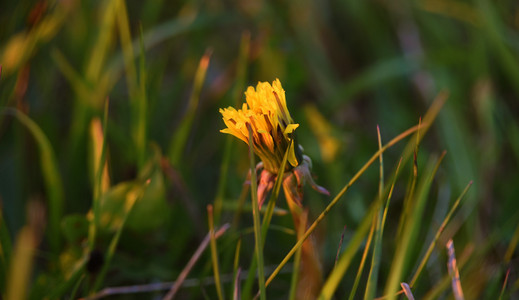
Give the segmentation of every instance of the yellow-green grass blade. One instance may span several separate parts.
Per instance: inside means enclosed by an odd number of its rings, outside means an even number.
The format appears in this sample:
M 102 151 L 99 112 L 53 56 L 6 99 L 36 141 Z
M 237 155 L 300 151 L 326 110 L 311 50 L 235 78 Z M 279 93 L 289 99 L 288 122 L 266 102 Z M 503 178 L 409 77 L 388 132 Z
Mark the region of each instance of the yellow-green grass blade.
M 420 228 L 422 217 L 430 187 L 441 162 L 445 154 L 445 151 L 436 162 L 430 161 L 427 166 L 424 174 L 425 174 L 418 187 L 416 195 L 416 200 L 414 200 L 413 206 L 407 219 L 406 219 L 401 237 L 397 241 L 397 246 L 385 290 L 385 294 L 388 295 L 389 299 L 394 299 L 396 293 L 398 289 L 404 273 L 407 269 L 411 262 L 407 260 L 412 250 L 417 235 Z
M 59 253 L 61 244 L 61 235 L 60 224 L 63 211 L 64 196 L 63 183 L 59 170 L 58 163 L 52 146 L 45 134 L 37 124 L 25 114 L 15 109 L 9 108 L 2 111 L 5 114 L 13 115 L 23 126 L 27 128 L 35 140 L 39 149 L 41 169 L 45 184 L 48 201 L 48 211 L 49 209 L 48 226 L 49 229 L 47 235 L 52 252 L 56 255 Z
M 359 170 L 349 182 L 330 203 L 325 210 L 310 227 L 307 231 L 308 235 L 305 234 L 302 240 L 306 239 L 308 236 L 329 211 L 338 201 L 347 190 L 365 171 L 379 156 L 379 152 L 383 152 L 407 136 L 419 130 L 422 132 L 422 137 L 427 131 L 437 116 L 447 98 L 447 93 L 444 92 L 439 94 L 431 105 L 420 125 L 415 126 L 402 133 L 393 139 L 381 149 L 371 157 L 369 161 Z M 344 254 L 340 258 L 339 263 L 327 280 L 321 293 L 320 299 L 331 299 L 331 298 L 344 274 L 348 268 L 353 254 L 348 253 L 348 255 Z M 403 153 L 401 162 L 408 159 L 415 148 L 415 142 L 408 143 Z M 286 262 L 287 258 L 291 256 L 291 251 L 274 271 L 267 281 L 267 286 L 277 273 Z M 370 225 L 365 217 L 360 227 L 365 226 L 365 232 Z M 368 215 L 372 214 L 378 205 L 373 205 Z M 294 248 L 301 245 L 303 241 L 300 240 Z M 366 232 L 359 234 L 361 240 Z
M 296 299 L 296 295 L 298 282 L 301 259 L 302 247 L 296 251 L 292 270 L 292 274 L 291 283 L 289 291 L 289 297 L 288 299 L 292 300 Z M 304 233 L 306 227 L 308 216 L 308 211 L 304 210 L 300 216 L 300 226 L 295 230 L 298 230 L 298 236 Z
M 201 91 L 209 64 L 211 51 L 207 51 L 201 59 L 195 75 L 192 93 L 188 103 L 187 109 L 172 139 L 169 152 L 172 165 L 178 168 L 183 152 L 184 152 L 186 143 L 191 130 L 198 105 Z
M 368 161 L 353 177 L 343 188 L 337 195 L 328 205 L 307 230 L 303 236 L 301 237 L 273 272 L 267 280 L 266 285 L 270 284 L 279 272 L 288 261 L 298 248 L 302 246 L 303 242 L 307 239 L 317 226 L 337 203 L 346 192 L 358 179 L 366 170 L 379 156 L 383 152 L 401 140 L 413 133 L 418 129 L 418 126 L 413 126 L 396 137 L 387 144 L 380 150 L 375 153 Z M 348 264 L 339 263 L 334 271 L 335 272 L 343 272 Z M 337 281 L 333 280 L 334 281 L 328 281 L 327 283 L 336 287 Z M 366 227 L 369 228 L 369 220 Z M 339 269 L 342 264 L 344 266 Z M 341 276 L 336 277 L 342 277 L 342 273 Z M 328 291 L 332 289 L 327 289 Z
M 22 228 L 18 234 L 9 268 L 9 273 L 7 283 L 6 300 L 12 300 L 25 299 L 30 289 L 30 280 L 32 276 L 32 271 L 34 263 L 34 257 L 36 250 L 36 241 L 37 241 L 35 229 L 31 225 L 27 225 Z
M 364 268 L 365 264 L 373 238 L 373 234 L 375 230 L 376 224 L 376 219 L 373 219 L 372 225 L 368 236 L 364 251 L 362 255 L 361 261 L 355 278 L 353 286 L 350 292 L 349 300 L 353 300 L 355 296 Z
M 256 167 L 253 148 L 253 139 L 252 141 L 253 133 L 250 124 L 247 124 L 249 135 L 249 151 L 250 161 L 251 183 L 251 195 L 253 210 L 253 222 L 254 226 L 255 246 L 256 256 L 258 267 L 258 279 L 260 298 L 262 300 L 266 300 L 265 287 L 265 281 L 263 259 L 263 244 L 261 234 L 261 225 L 260 218 L 259 205 L 257 195 L 257 184 Z
M 427 250 L 414 275 L 410 282 L 410 287 L 414 287 L 418 278 L 423 270 L 440 236 L 443 232 L 448 223 L 459 205 L 461 201 L 468 191 L 472 184 L 472 180 L 465 188 L 461 194 L 456 200 L 437 231 Z
M 377 215 L 377 226 L 375 234 L 374 248 L 372 256 L 372 260 L 364 297 L 364 299 L 373 299 L 375 295 L 378 281 L 378 275 L 380 267 L 381 254 L 382 248 L 382 241 L 385 224 L 386 219 L 390 201 L 392 196 L 395 184 L 398 177 L 401 163 L 402 159 L 401 158 L 397 166 L 391 187 L 385 203 L 384 207 L 380 209 Z M 379 193 L 380 201 L 382 201 L 383 193 Z M 380 134 L 379 135 L 379 147 L 381 147 L 381 143 Z
M 374 211 L 379 206 L 373 203 L 368 213 L 364 217 L 364 218 L 357 228 L 354 234 L 332 272 L 328 277 L 321 291 L 319 299 L 331 299 L 338 285 L 343 278 L 344 274 L 350 265 L 355 254 L 360 247 L 364 238 L 368 231 L 372 222 Z
M 210 203 L 207 207 L 208 216 L 209 232 L 210 239 L 211 257 L 212 264 L 215 283 L 217 294 L 219 300 L 223 300 L 223 295 L 224 293 L 220 278 L 220 271 L 219 264 L 217 247 L 216 243 L 214 225 L 213 211 L 213 207 Z
M 88 244 L 91 252 L 94 248 L 98 229 L 101 217 L 100 209 L 101 205 L 100 203 L 102 195 L 108 188 L 108 177 L 106 162 L 106 153 L 107 149 L 106 136 L 108 117 L 109 102 L 107 98 L 105 105 L 103 120 L 102 136 L 100 137 L 103 141 L 92 141 L 98 144 L 101 142 L 101 148 L 100 155 L 94 155 L 93 168 L 94 172 L 93 201 L 92 206 L 93 214 L 93 218 L 89 228 Z

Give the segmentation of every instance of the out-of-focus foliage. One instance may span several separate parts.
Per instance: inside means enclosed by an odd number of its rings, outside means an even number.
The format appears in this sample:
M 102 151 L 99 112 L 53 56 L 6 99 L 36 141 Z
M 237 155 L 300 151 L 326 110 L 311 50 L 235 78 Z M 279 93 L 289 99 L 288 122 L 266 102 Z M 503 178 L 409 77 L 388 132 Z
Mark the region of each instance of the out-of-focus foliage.
M 215 203 L 215 227 L 231 221 L 232 229 L 217 241 L 225 298 L 231 297 L 236 244 L 242 240 L 237 262 L 245 275 L 254 253 L 251 208 L 246 185 L 249 162 L 247 146 L 218 132 L 224 127 L 218 108 L 241 105 L 247 86 L 280 78 L 286 93 L 287 104 L 297 127 L 298 140 L 312 160 L 315 180 L 335 195 L 378 149 L 376 125 L 380 126 L 382 144 L 418 123 L 440 91 L 449 94 L 448 100 L 417 150 L 418 179 L 413 177 L 413 159 L 400 167 L 380 244 L 379 273 L 373 295 L 383 296 L 387 282 L 409 282 L 450 207 L 472 179 L 472 186 L 440 238 L 416 284 L 411 287 L 416 298 L 451 294 L 450 287 L 440 284 L 447 272 L 445 243 L 452 237 L 460 261 L 460 278 L 467 299 L 496 298 L 501 292 L 507 269 L 511 269 L 503 295 L 517 295 L 519 273 L 516 248 L 519 226 L 519 5 L 514 0 L 462 0 L 371 1 L 134 1 L 20 0 L 0 3 L 0 294 L 9 300 L 21 297 L 20 288 L 31 298 L 85 296 L 104 287 L 175 280 L 208 231 L 206 205 Z M 325 279 L 331 274 L 344 225 L 344 249 L 357 232 L 378 195 L 379 171 L 374 165 L 357 181 L 317 228 Z M 296 242 L 291 216 L 274 214 L 263 252 L 266 275 L 279 263 Z M 350 295 L 362 254 L 358 251 L 335 293 L 339 299 Z M 389 186 L 404 147 L 402 142 L 384 153 L 385 186 Z M 304 201 L 310 212 L 310 224 L 332 199 L 307 189 Z M 267 299 L 287 299 L 291 275 L 282 273 L 267 289 Z M 180 290 L 183 299 L 217 298 L 214 285 L 206 284 Z M 417 210 L 420 225 L 406 245 L 397 244 L 405 233 L 405 212 Z M 212 276 L 210 255 L 204 253 L 188 277 L 192 278 Z M 359 292 L 367 289 L 372 250 L 360 275 Z M 407 249 L 400 276 L 392 268 L 401 248 Z M 448 152 L 437 170 L 432 169 L 443 150 Z M 284 201 L 276 202 L 276 213 L 287 207 Z M 417 191 L 411 196 L 414 179 Z M 424 201 L 418 209 L 411 206 Z

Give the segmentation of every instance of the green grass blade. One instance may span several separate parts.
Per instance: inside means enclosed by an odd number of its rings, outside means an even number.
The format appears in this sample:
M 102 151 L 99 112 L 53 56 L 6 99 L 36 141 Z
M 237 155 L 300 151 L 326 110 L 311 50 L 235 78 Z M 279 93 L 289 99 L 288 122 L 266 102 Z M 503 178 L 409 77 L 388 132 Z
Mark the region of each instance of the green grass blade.
M 94 192 L 92 205 L 93 217 L 89 230 L 88 242 L 90 251 L 94 249 L 98 229 L 101 217 L 100 206 L 101 208 L 101 197 L 108 187 L 106 182 L 108 181 L 106 170 L 106 155 L 107 149 L 106 137 L 108 118 L 109 101 L 107 99 L 105 103 L 105 110 L 104 108 L 102 136 L 100 156 L 94 155 L 94 183 L 93 190 Z M 93 141 L 94 143 L 98 143 L 100 141 Z
M 376 219 L 374 219 L 368 236 L 364 251 L 362 255 L 361 261 L 356 275 L 352 289 L 350 292 L 349 300 L 353 300 L 355 296 L 364 268 L 366 260 L 366 259 L 368 255 L 376 225 Z
M 443 232 L 448 223 L 465 195 L 468 191 L 472 184 L 472 180 L 466 187 L 461 194 L 456 200 L 452 207 L 446 216 L 441 225 L 437 231 L 427 250 L 414 275 L 410 283 L 410 286 L 413 287 L 426 264 L 440 236 Z
M 48 211 L 49 209 L 48 224 L 49 230 L 47 236 L 51 248 L 54 254 L 58 255 L 61 243 L 61 233 L 60 224 L 63 211 L 64 196 L 63 183 L 59 170 L 58 163 L 51 144 L 45 134 L 37 124 L 25 114 L 15 109 L 4 109 L 3 113 L 11 115 L 17 118 L 20 123 L 26 127 L 35 139 L 39 149 L 41 169 L 45 184 L 48 200 Z
M 383 148 L 375 153 L 368 161 L 353 177 L 342 189 L 332 201 L 328 205 L 307 230 L 303 236 L 298 241 L 272 273 L 266 282 L 266 285 L 270 284 L 275 277 L 299 247 L 301 247 L 303 243 L 315 229 L 319 223 L 323 220 L 330 211 L 337 203 L 346 192 L 358 179 L 366 170 L 379 156 L 383 152 L 404 138 L 415 132 L 418 128 L 418 126 L 414 126 L 400 134 L 383 147 Z M 338 284 L 338 282 L 333 281 L 332 285 Z M 341 272 L 346 270 L 346 268 L 341 268 Z M 337 270 L 341 264 L 338 265 L 335 271 L 339 272 Z
M 205 78 L 210 59 L 210 51 L 207 51 L 201 59 L 195 75 L 193 88 L 186 112 L 180 124 L 175 133 L 170 146 L 170 157 L 172 165 L 177 167 L 183 154 L 188 137 L 191 130 L 198 105 L 201 91 Z
M 287 299 L 293 300 L 295 299 L 297 290 L 297 286 L 299 275 L 300 266 L 301 260 L 302 247 L 297 250 L 295 254 L 293 267 L 292 272 L 291 282 L 289 292 L 289 298 Z M 297 234 L 300 235 L 304 233 L 306 227 L 308 216 L 308 211 L 306 210 L 301 214 L 300 221 L 300 226 L 296 229 L 300 232 Z
M 405 222 L 401 238 L 397 242 L 397 247 L 386 286 L 385 293 L 390 299 L 394 299 L 395 295 L 402 280 L 402 276 L 410 262 L 406 260 L 408 258 L 414 244 L 416 236 L 419 230 L 422 216 L 429 190 L 437 170 L 445 154 L 445 151 L 440 158 L 434 164 L 431 160 L 426 169 L 424 178 L 421 181 L 417 191 L 416 200 L 409 216 Z
M 218 254 L 215 236 L 214 224 L 213 211 L 213 207 L 210 203 L 207 207 L 208 215 L 209 233 L 210 238 L 211 258 L 212 263 L 213 267 L 213 271 L 218 298 L 219 300 L 223 300 L 223 295 L 224 293 L 221 282 L 220 277 Z
M 260 298 L 262 300 L 266 300 L 265 281 L 263 259 L 263 244 L 261 234 L 261 225 L 260 218 L 259 205 L 257 197 L 257 183 L 256 168 L 254 156 L 253 145 L 253 139 L 252 141 L 253 133 L 250 124 L 247 124 L 249 135 L 249 152 L 250 160 L 251 182 L 251 194 L 253 209 L 253 218 L 255 241 L 255 248 L 258 267 L 258 279 Z
M 319 299 L 331 299 L 336 289 L 340 282 L 343 278 L 344 274 L 348 268 L 355 254 L 360 247 L 364 238 L 368 231 L 372 220 L 374 211 L 377 207 L 377 205 L 372 205 L 369 212 L 366 215 L 356 230 L 354 235 L 348 244 L 345 250 L 341 256 L 336 266 L 328 277 L 322 289 Z

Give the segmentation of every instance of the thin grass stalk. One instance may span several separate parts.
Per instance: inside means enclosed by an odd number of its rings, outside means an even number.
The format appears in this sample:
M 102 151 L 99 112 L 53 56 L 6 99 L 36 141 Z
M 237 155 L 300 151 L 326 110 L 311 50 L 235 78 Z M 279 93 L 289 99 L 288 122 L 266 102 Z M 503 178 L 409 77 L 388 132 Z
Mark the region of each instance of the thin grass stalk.
M 349 247 L 353 253 L 346 252 L 342 255 L 338 265 L 334 269 L 332 273 L 328 278 L 322 291 L 320 298 L 325 299 L 331 299 L 332 296 L 344 274 L 348 268 L 352 257 L 357 248 L 353 247 Z M 333 201 L 328 205 L 327 209 L 330 209 L 346 191 L 360 176 L 376 159 L 380 155 L 379 152 L 384 151 L 408 135 L 418 130 L 419 126 L 414 126 L 393 139 L 380 150 L 372 156 L 372 158 L 363 166 L 343 189 L 339 193 Z M 430 107 L 425 116 L 422 123 L 422 132 L 425 134 L 438 114 L 446 100 L 448 95 L 448 94 L 442 91 L 436 98 Z M 405 149 L 399 164 L 403 161 L 406 161 L 415 148 L 414 144 L 408 143 Z M 369 220 L 365 217 L 361 224 L 364 227 L 362 233 L 357 230 L 355 237 L 362 239 L 366 232 L 369 225 Z M 371 207 L 367 216 L 371 215 L 377 207 L 378 204 L 374 203 Z M 273 278 L 276 274 L 276 269 L 269 279 Z M 315 224 L 320 222 L 319 218 L 313 223 Z M 282 265 L 285 261 L 282 262 L 278 268 L 281 269 Z M 326 210 L 320 215 L 327 214 Z M 308 231 L 312 231 L 312 225 Z M 291 254 L 289 253 L 287 257 Z
M 414 286 L 417 280 L 424 268 L 440 236 L 443 232 L 451 218 L 454 213 L 458 207 L 461 201 L 471 186 L 473 182 L 471 181 L 465 188 L 453 205 L 444 219 L 441 225 L 437 231 L 423 258 L 412 279 L 410 282 L 410 286 Z
M 403 205 L 404 207 L 403 211 L 400 217 L 399 224 L 397 232 L 397 239 L 395 240 L 400 240 L 403 233 L 406 222 L 411 213 L 412 207 L 412 201 L 415 197 L 415 191 L 417 182 L 418 174 L 418 165 L 417 158 L 419 138 L 419 134 L 420 128 L 416 134 L 416 141 L 415 148 L 413 154 L 412 180 L 407 190 Z M 419 125 L 421 125 L 421 119 Z
M 519 242 L 519 225 L 518 225 L 515 230 L 513 235 L 511 239 L 506 252 L 505 251 L 504 261 L 505 263 L 509 263 L 512 258 L 512 257 Z
M 364 268 L 366 260 L 366 259 L 368 255 L 376 225 L 376 219 L 373 219 L 372 226 L 370 227 L 370 231 L 367 239 L 364 251 L 362 255 L 361 261 L 355 278 L 353 286 L 350 292 L 349 298 L 347 299 L 352 300 L 353 300 L 355 296 Z
M 210 242 L 211 237 L 209 232 L 202 241 L 195 252 L 190 259 L 177 278 L 164 298 L 164 300 L 169 300 L 173 299 L 187 277 L 187 276 L 195 264 L 198 260 L 205 249 L 206 249 Z M 229 224 L 223 224 L 214 234 L 214 238 L 217 239 L 224 234 L 229 227 Z
M 239 268 L 239 263 L 241 247 L 242 240 L 240 237 L 237 242 L 235 252 L 233 266 L 233 274 L 237 274 L 236 273 Z
M 241 300 L 241 283 L 239 280 L 239 275 L 237 274 L 241 273 L 241 269 L 239 265 L 241 246 L 242 241 L 241 237 L 240 237 L 237 242 L 235 250 L 234 258 L 233 263 L 233 278 L 237 278 L 238 282 L 235 282 L 234 289 L 232 292 L 231 298 L 235 299 L 236 292 L 236 288 L 240 288 L 239 295 Z
M 234 285 L 233 295 L 232 299 L 235 300 L 239 300 L 243 299 L 241 297 L 240 280 L 241 272 L 241 268 L 238 268 L 235 276 L 233 277 L 235 278 Z
M 95 167 L 94 188 L 93 186 L 94 194 L 92 207 L 93 213 L 93 219 L 90 225 L 89 230 L 88 239 L 89 251 L 92 251 L 94 249 L 95 245 L 96 236 L 101 216 L 100 208 L 101 204 L 100 203 L 102 195 L 105 192 L 103 188 L 103 177 L 105 169 L 106 159 L 106 147 L 107 149 L 106 136 L 108 119 L 109 101 L 108 97 L 105 102 L 105 105 L 103 117 L 103 127 L 101 153 L 98 161 L 94 161 Z
M 376 203 L 373 203 L 368 212 L 357 228 L 354 235 L 348 243 L 348 245 L 342 254 L 336 266 L 325 282 L 320 294 L 319 299 L 331 299 L 336 289 L 343 277 L 345 272 L 348 268 L 355 254 L 360 247 L 367 233 L 371 226 L 374 212 L 377 207 Z
M 214 228 L 213 207 L 210 203 L 207 207 L 208 214 L 209 234 L 210 238 L 211 258 L 215 283 L 217 294 L 219 300 L 223 300 L 223 289 L 221 284 L 219 267 L 217 247 L 216 242 Z
M 267 280 L 266 285 L 268 286 L 277 275 L 279 272 L 292 256 L 298 248 L 302 246 L 303 242 L 307 239 L 317 226 L 337 203 L 340 199 L 346 192 L 358 179 L 366 170 L 379 156 L 383 152 L 404 138 L 413 133 L 418 129 L 418 126 L 413 126 L 396 137 L 387 144 L 381 149 L 374 154 L 368 161 L 353 177 L 342 189 L 332 201 L 328 205 L 307 230 L 276 268 Z
M 187 140 L 192 127 L 199 101 L 202 87 L 205 80 L 206 74 L 210 61 L 211 51 L 207 50 L 203 57 L 201 58 L 197 69 L 195 75 L 192 93 L 191 94 L 186 112 L 174 135 L 170 148 L 170 155 L 172 166 L 178 167 L 179 164 L 184 151 Z
M 339 256 L 341 252 L 339 251 L 341 251 L 344 238 L 344 236 L 346 229 L 346 224 L 343 228 L 343 229 L 339 243 L 336 255 L 334 264 L 334 268 L 336 267 L 339 257 Z
M 464 300 L 463 290 L 462 289 L 460 279 L 459 272 L 455 255 L 455 251 L 454 246 L 452 239 L 447 242 L 446 247 L 448 251 L 448 268 L 450 276 L 451 276 L 452 290 L 455 300 Z
M 295 254 L 293 267 L 292 272 L 291 282 L 289 292 L 289 297 L 288 299 L 292 300 L 296 299 L 299 274 L 301 260 L 301 256 L 303 247 L 300 247 Z M 308 216 L 308 212 L 306 209 L 301 215 L 300 222 L 298 230 L 298 236 L 304 233 L 307 223 Z
M 387 208 L 381 206 L 378 211 L 374 218 L 374 226 L 376 226 L 375 234 L 375 238 L 370 269 L 368 277 L 364 299 L 372 299 L 375 295 L 378 278 L 378 273 L 380 265 L 382 242 L 383 230 L 382 232 L 383 222 L 383 215 Z M 383 156 L 381 152 L 380 156 L 379 193 L 379 197 L 378 201 L 381 202 L 384 194 L 384 179 Z M 380 130 L 379 126 L 377 124 L 377 132 L 379 151 L 382 147 L 382 144 Z
M 507 272 L 506 273 L 505 277 L 500 293 L 498 300 L 502 300 L 504 296 L 505 292 L 508 282 L 510 272 L 511 268 L 508 268 Z
M 246 124 L 249 132 L 249 152 L 250 160 L 251 182 L 251 193 L 253 212 L 254 233 L 255 239 L 255 247 L 258 266 L 258 279 L 260 298 L 262 300 L 266 300 L 266 286 L 265 281 L 263 259 L 263 247 L 261 235 L 261 225 L 260 218 L 259 205 L 257 197 L 257 187 L 256 168 L 254 156 L 253 145 L 253 139 L 252 141 L 253 133 L 250 124 Z
M 410 287 L 407 283 L 403 282 L 400 284 L 404 293 L 408 299 L 409 300 L 413 300 L 415 299 L 413 295 Z
M 402 161 L 403 158 L 401 158 L 398 164 L 395 172 L 395 176 L 393 178 L 393 182 L 389 191 L 388 197 L 387 197 L 385 205 L 381 223 L 381 235 L 382 237 L 387 217 L 388 208 L 391 200 L 395 184 L 398 177 L 400 168 Z M 374 296 L 376 291 L 371 292 L 371 288 L 372 288 L 377 287 L 373 285 L 370 289 L 368 286 L 366 289 L 365 299 L 373 299 Z M 370 296 L 372 297 L 366 297 L 366 295 Z M 371 278 L 371 274 L 370 273 L 370 277 L 367 278 Z M 368 293 L 370 294 L 372 295 L 368 295 Z M 370 272 L 371 273 L 371 269 Z
M 406 259 L 412 247 L 412 243 L 420 227 L 420 223 L 428 192 L 432 183 L 434 177 L 445 154 L 444 151 L 433 167 L 433 162 L 429 163 L 425 172 L 426 176 L 422 180 L 418 190 L 416 202 L 414 205 L 411 213 L 406 221 L 402 234 L 401 239 L 397 240 L 398 247 L 395 252 L 396 253 L 391 266 L 391 271 L 389 275 L 385 290 L 385 294 L 388 295 L 389 299 L 394 299 L 395 294 L 401 281 L 401 277 L 406 268 L 409 263 Z

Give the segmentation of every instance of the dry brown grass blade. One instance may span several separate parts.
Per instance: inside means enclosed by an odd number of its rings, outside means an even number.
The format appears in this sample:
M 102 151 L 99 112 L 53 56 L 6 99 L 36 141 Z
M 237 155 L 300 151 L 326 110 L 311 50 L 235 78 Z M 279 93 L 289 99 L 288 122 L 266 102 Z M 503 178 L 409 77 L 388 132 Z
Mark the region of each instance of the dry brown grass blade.
M 448 267 L 449 273 L 451 277 L 452 283 L 453 294 L 456 300 L 464 300 L 463 291 L 462 289 L 456 260 L 454 246 L 451 238 L 446 245 L 448 252 Z
M 413 300 L 415 299 L 413 295 L 410 287 L 407 283 L 403 282 L 399 285 L 401 285 L 402 289 L 406 296 L 409 300 Z

